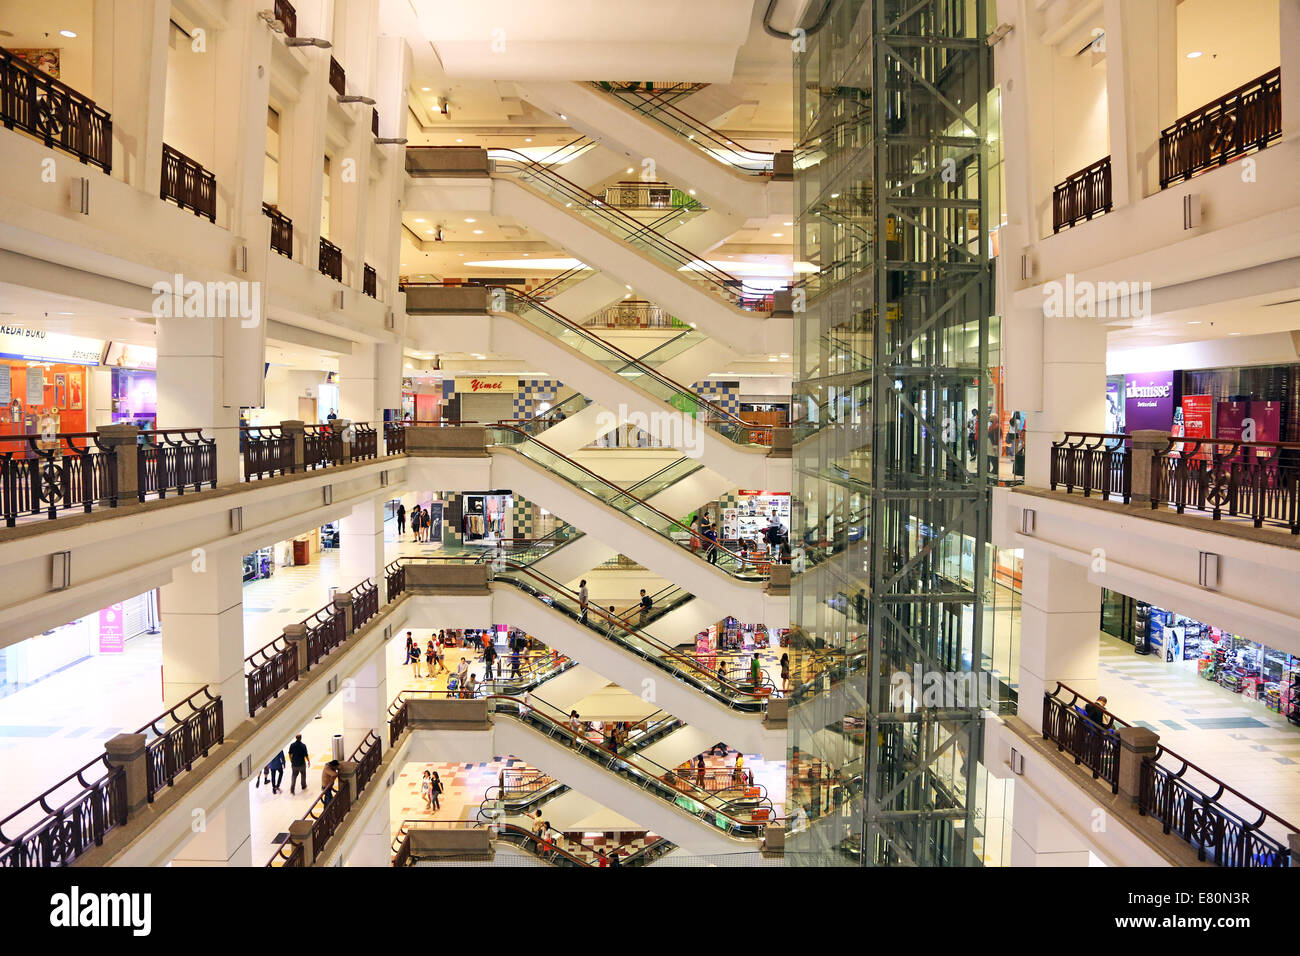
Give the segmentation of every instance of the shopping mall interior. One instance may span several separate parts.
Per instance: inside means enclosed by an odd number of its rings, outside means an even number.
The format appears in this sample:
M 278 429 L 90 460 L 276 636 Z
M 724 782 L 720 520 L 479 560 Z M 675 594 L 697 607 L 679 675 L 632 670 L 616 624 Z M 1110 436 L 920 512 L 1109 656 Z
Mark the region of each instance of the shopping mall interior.
M 529 0 L 0 0 L 0 867 L 1178 867 L 1208 869 L 1300 866 L 1300 167 L 1300 0 Z

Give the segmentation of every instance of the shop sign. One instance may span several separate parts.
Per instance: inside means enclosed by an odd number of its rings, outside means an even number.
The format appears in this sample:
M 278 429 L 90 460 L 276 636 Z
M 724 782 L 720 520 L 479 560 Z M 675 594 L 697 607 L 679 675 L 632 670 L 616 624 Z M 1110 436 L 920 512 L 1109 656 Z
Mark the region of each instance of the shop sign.
M 455 391 L 462 394 L 466 393 L 475 394 L 494 394 L 515 393 L 518 388 L 518 379 L 501 376 L 483 376 L 485 377 L 455 378 Z
M 1183 436 L 1189 438 L 1213 438 L 1213 412 L 1214 398 L 1210 395 L 1190 395 L 1182 397 L 1183 427 Z M 1208 450 L 1203 445 L 1190 456 L 1197 459 L 1208 459 Z
M 25 361 L 45 361 L 89 365 L 99 365 L 103 351 L 103 340 L 94 339 L 9 324 L 0 324 L 0 357 Z
M 119 602 L 99 611 L 99 653 L 120 653 L 124 651 L 125 634 L 123 604 Z
M 157 348 L 114 341 L 109 343 L 105 355 L 104 365 L 113 367 L 137 369 L 157 370 Z
M 1130 434 L 1138 430 L 1156 430 L 1169 432 L 1174 422 L 1174 409 L 1178 403 L 1176 373 L 1171 370 L 1154 372 L 1132 373 L 1126 375 L 1125 388 L 1125 418 L 1127 428 Z

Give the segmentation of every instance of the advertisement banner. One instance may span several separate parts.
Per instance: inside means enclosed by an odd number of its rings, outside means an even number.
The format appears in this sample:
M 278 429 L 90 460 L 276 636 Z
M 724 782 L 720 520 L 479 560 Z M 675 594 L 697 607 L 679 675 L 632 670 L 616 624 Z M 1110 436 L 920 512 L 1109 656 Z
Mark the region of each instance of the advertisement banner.
M 518 392 L 518 379 L 500 376 L 458 377 L 454 381 L 454 389 L 457 394 L 512 394 Z
M 1127 430 L 1130 434 L 1138 430 L 1149 429 L 1170 432 L 1175 418 L 1174 412 L 1179 400 L 1176 371 L 1164 371 L 1127 374 L 1125 380 L 1125 418 Z
M 1249 403 L 1245 401 L 1221 401 L 1216 404 L 1215 419 L 1215 438 L 1229 440 L 1241 440 L 1245 420 L 1248 416 L 1248 409 Z M 1240 460 L 1240 452 L 1223 459 L 1227 461 Z
M 1107 381 L 1106 394 L 1107 406 L 1105 431 L 1111 434 L 1120 434 L 1125 432 L 1126 421 L 1122 390 L 1123 386 L 1121 382 L 1115 381 Z
M 99 611 L 99 653 L 122 653 L 124 649 L 125 636 L 124 625 L 123 604 L 119 602 Z
M 1254 440 L 1261 442 L 1280 442 L 1281 402 L 1254 400 L 1249 402 L 1249 418 L 1254 424 Z M 1255 460 L 1266 460 L 1275 454 L 1276 449 L 1255 449 Z
M 1212 438 L 1213 432 L 1214 398 L 1210 395 L 1188 395 L 1182 397 L 1183 425 L 1184 436 L 1188 438 Z M 1209 459 L 1209 450 L 1203 446 L 1192 453 L 1191 457 L 1197 459 Z

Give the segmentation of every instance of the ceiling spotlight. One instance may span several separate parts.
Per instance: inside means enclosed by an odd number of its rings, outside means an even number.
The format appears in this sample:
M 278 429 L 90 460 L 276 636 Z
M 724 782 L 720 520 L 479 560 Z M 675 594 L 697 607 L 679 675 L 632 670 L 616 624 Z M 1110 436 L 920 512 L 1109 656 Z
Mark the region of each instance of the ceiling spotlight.
M 65 29 L 59 31 L 60 36 L 67 38 L 75 38 L 79 35 L 75 32 L 70 30 Z
M 525 143 L 530 143 L 533 141 L 531 137 L 527 137 L 529 138 L 525 138 Z
M 424 223 L 426 220 L 422 218 L 416 218 L 414 221 L 417 223 Z
M 567 121 L 567 115 L 561 113 L 559 118 L 563 121 Z
M 475 229 L 474 231 L 473 229 L 473 234 L 478 235 L 479 235 L 483 234 L 483 230 L 479 229 Z
M 471 224 L 476 222 L 476 218 L 466 218 L 463 222 Z
M 1199 58 L 1204 55 L 1202 51 L 1192 51 L 1186 54 L 1186 58 L 1190 59 L 1194 59 Z

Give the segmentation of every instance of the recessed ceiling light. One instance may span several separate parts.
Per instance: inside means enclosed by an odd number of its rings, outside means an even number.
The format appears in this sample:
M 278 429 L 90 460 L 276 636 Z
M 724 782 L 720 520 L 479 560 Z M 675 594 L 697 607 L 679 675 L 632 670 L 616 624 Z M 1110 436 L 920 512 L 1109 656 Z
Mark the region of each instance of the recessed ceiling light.
M 562 113 L 559 118 L 563 121 L 567 121 L 567 115 L 566 115 Z
M 630 167 L 625 171 L 629 174 L 633 173 L 634 169 Z
M 1186 54 L 1186 58 L 1190 59 L 1194 59 L 1199 58 L 1203 55 L 1203 51 L 1192 51 Z
M 60 35 L 66 38 L 75 38 L 79 35 L 76 32 L 69 30 L 64 29 L 59 31 Z
M 421 88 L 423 92 L 429 92 L 431 88 L 426 86 Z
M 458 143 L 463 143 L 463 138 L 457 138 L 456 141 Z
M 794 223 L 791 221 L 786 221 L 788 222 L 784 222 L 784 226 L 788 227 L 793 226 Z
M 64 311 L 63 312 L 59 312 L 56 314 L 63 316 L 72 316 L 77 313 Z
M 417 223 L 424 223 L 426 220 L 423 218 L 416 218 L 414 221 Z
M 426 230 L 426 234 L 430 235 L 434 234 L 434 231 L 432 230 Z
M 476 218 L 466 218 L 463 222 L 471 224 L 476 222 Z
M 1241 332 L 1230 332 L 1229 335 L 1232 336 L 1238 336 L 1242 334 Z
M 840 193 L 832 193 L 830 197 L 832 199 L 840 198 L 839 197 Z
M 533 141 L 531 137 L 527 138 L 525 138 L 525 142 L 527 143 L 531 143 Z
M 696 190 L 690 188 L 689 193 L 690 195 L 694 195 L 696 194 Z
M 1203 323 L 1199 320 L 1194 320 L 1196 321 L 1190 321 L 1186 324 L 1193 325 L 1198 325 Z
M 776 233 L 772 233 L 772 237 L 777 238 L 781 238 L 785 234 L 778 232 Z
M 473 234 L 478 235 L 479 235 L 483 234 L 483 230 L 479 229 L 475 229 L 474 231 L 473 229 Z

